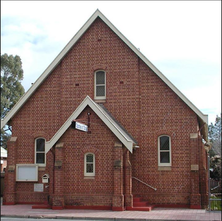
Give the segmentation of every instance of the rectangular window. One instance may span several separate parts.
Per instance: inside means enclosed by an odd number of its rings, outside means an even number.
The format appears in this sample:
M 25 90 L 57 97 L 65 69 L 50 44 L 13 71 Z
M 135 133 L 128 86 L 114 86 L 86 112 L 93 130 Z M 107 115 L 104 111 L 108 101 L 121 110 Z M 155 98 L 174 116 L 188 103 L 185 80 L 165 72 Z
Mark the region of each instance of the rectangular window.
M 91 153 L 87 153 L 86 155 L 85 153 L 84 166 L 84 176 L 95 176 L 95 155 Z
M 43 138 L 37 138 L 35 141 L 35 163 L 41 165 L 43 165 L 44 167 L 45 163 L 45 139 Z
M 171 166 L 171 141 L 169 136 L 167 136 L 163 135 L 165 136 L 160 136 L 158 139 L 158 165 L 161 166 Z
M 105 72 L 103 71 L 97 71 L 95 74 L 95 99 L 105 99 L 106 97 L 106 79 Z

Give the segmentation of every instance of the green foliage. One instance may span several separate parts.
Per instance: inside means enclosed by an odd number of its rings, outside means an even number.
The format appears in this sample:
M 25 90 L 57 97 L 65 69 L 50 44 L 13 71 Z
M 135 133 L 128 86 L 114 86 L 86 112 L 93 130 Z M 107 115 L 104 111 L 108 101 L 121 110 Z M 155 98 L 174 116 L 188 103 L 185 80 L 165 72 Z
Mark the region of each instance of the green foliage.
M 214 169 L 213 170 L 211 174 L 211 178 L 213 178 L 215 180 L 219 181 L 221 178 L 221 157 L 218 155 L 214 155 L 216 156 L 211 157 L 210 162 L 210 168 Z
M 222 205 L 221 196 L 213 196 L 215 195 L 211 196 L 211 205 L 210 203 L 211 210 L 222 211 Z
M 2 55 L 1 56 L 1 119 L 5 117 L 7 114 L 17 102 L 24 93 L 25 91 L 21 83 L 23 79 L 23 72 L 21 59 L 19 56 L 15 55 L 16 56 L 4 54 Z M 6 142 L 10 134 L 6 132 L 6 131 L 5 127 L 4 130 L 1 130 L 1 145 L 6 148 Z
M 208 126 L 208 134 L 209 140 L 212 144 L 212 148 L 209 152 L 210 156 L 210 168 L 212 168 L 211 177 L 212 178 L 216 180 L 220 180 L 221 178 L 221 117 L 217 116 L 216 115 L 215 123 Z
M 212 150 L 210 152 L 210 156 L 219 155 L 221 156 L 221 125 L 221 118 L 220 116 L 216 116 L 215 123 L 213 124 L 212 122 L 208 127 L 208 136 L 209 140 L 212 144 Z

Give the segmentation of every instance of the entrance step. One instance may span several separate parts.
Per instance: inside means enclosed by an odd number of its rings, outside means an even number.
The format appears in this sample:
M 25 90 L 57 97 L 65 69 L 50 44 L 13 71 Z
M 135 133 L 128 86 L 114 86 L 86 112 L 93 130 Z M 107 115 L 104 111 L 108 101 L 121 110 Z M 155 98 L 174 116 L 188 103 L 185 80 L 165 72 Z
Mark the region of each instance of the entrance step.
M 143 201 L 139 201 L 141 202 L 133 202 L 133 206 L 136 207 L 143 207 L 147 206 L 147 202 Z
M 133 202 L 140 202 L 142 198 L 140 197 L 133 197 Z
M 127 207 L 126 209 L 130 211 L 150 211 L 155 207 L 151 205 L 150 206 L 142 207 Z
M 48 202 L 44 202 L 43 204 L 37 204 L 32 206 L 32 209 L 51 209 L 51 205 L 48 204 Z
M 133 197 L 133 207 L 129 207 L 125 208 L 128 210 L 135 211 L 151 211 L 154 207 L 154 205 L 150 205 L 145 201 L 143 201 L 142 197 Z

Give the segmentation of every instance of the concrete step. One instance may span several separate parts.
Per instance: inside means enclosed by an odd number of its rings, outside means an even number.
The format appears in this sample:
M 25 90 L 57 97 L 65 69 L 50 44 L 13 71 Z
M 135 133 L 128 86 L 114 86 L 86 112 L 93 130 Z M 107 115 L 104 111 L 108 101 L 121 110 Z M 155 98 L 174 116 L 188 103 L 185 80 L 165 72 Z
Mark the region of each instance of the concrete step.
M 142 198 L 140 197 L 133 197 L 133 202 L 140 202 Z
M 133 199 L 133 207 L 129 207 L 125 208 L 128 210 L 135 211 L 151 211 L 154 207 L 153 205 L 149 205 L 147 202 L 142 199 L 142 197 L 138 196 L 134 196 Z
M 147 202 L 143 201 L 138 201 L 140 202 L 133 202 L 133 207 L 146 207 L 147 206 Z
M 140 207 L 127 207 L 126 209 L 130 211 L 150 211 L 155 207 L 151 205 L 148 206 Z

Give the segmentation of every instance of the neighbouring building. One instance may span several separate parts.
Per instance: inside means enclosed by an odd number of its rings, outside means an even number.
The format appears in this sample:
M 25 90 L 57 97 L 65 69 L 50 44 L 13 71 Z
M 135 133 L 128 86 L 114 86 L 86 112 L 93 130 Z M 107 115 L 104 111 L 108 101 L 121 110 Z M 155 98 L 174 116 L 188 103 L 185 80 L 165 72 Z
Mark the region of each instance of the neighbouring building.
M 1 173 L 4 172 L 5 172 L 7 165 L 7 150 L 2 147 L 1 148 Z
M 207 152 L 204 147 L 204 143 L 207 139 L 207 127 L 208 117 L 197 108 L 134 46 L 122 34 L 98 9 L 89 19 L 2 121 L 2 127 L 7 123 L 12 126 L 12 136 L 7 145 L 8 149 L 8 165 L 5 176 L 7 184 L 4 192 L 3 205 L 10 205 L 23 203 L 34 204 L 47 203 L 52 209 L 77 208 L 124 210 L 149 210 L 153 205 L 158 206 L 200 208 L 205 208 L 208 203 L 208 181 Z

